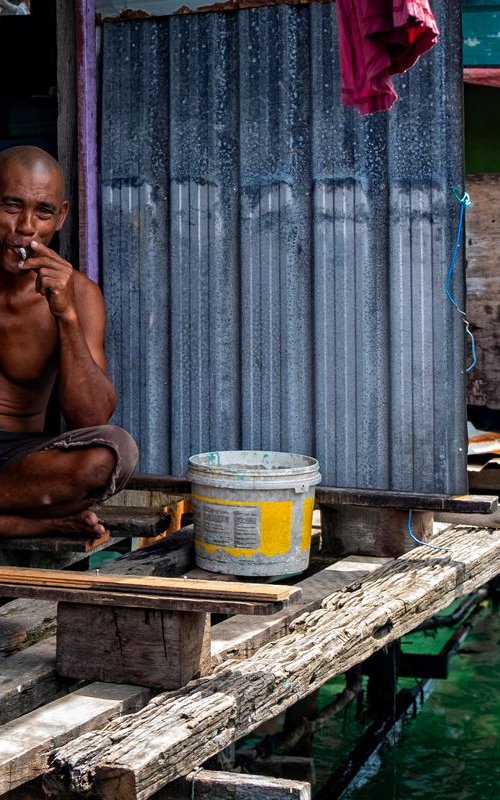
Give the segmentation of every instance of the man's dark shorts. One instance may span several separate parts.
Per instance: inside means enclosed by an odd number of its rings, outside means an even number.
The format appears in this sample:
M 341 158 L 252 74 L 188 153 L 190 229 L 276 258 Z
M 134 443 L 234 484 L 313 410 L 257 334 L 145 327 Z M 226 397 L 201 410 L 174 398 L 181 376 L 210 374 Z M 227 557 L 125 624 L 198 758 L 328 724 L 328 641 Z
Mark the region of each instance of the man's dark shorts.
M 125 485 L 133 473 L 138 459 L 138 450 L 135 441 L 125 430 L 119 427 L 110 425 L 92 427 L 73 430 L 56 436 L 44 433 L 16 433 L 0 430 L 0 470 L 7 468 L 23 457 L 31 453 L 56 449 L 61 450 L 106 446 L 116 454 L 117 462 L 109 484 L 104 493 L 96 498 L 96 502 L 101 502 L 117 492 Z

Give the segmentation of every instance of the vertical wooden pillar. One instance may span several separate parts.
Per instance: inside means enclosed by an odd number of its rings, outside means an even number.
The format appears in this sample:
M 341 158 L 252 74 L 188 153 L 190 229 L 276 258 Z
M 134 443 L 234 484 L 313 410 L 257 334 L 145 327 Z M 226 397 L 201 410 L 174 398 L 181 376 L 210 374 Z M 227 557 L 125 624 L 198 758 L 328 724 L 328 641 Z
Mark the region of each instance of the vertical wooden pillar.
M 405 553 L 417 546 L 408 531 L 408 510 L 344 505 L 321 508 L 323 551 L 336 556 L 357 555 L 397 557 Z M 432 512 L 422 511 L 412 511 L 411 530 L 418 539 L 425 541 L 431 536 L 434 516 Z
M 70 209 L 63 228 L 59 235 L 59 253 L 76 268 L 79 258 L 78 223 L 78 174 L 77 129 L 76 76 L 76 46 L 74 8 L 74 3 L 67 0 L 57 0 L 56 6 L 57 36 L 57 95 L 58 105 L 57 140 L 58 160 L 66 177 L 66 196 L 70 201 Z
M 99 282 L 99 240 L 98 207 L 97 108 L 96 39 L 94 0 L 75 0 L 76 55 L 77 99 L 78 158 L 79 195 L 80 270 L 93 280 Z
M 58 606 L 57 625 L 56 670 L 60 676 L 95 681 L 136 684 L 142 686 L 173 690 L 210 671 L 210 615 L 202 612 L 163 611 L 159 610 L 60 602 Z

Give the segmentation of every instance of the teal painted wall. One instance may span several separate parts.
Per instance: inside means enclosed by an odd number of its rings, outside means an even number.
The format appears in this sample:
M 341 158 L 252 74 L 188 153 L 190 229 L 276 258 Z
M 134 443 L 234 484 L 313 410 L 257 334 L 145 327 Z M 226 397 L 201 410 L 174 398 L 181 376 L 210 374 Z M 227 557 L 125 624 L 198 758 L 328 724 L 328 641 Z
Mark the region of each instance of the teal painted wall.
M 463 9 L 463 35 L 464 39 L 463 52 L 464 66 L 500 66 L 500 2 L 493 3 L 488 0 L 464 0 Z

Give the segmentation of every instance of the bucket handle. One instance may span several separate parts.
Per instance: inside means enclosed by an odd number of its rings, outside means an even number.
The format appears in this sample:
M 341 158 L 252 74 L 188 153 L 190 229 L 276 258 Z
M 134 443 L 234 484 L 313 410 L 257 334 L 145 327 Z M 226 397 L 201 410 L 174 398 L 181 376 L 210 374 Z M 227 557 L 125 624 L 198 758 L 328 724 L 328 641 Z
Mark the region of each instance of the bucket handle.
M 303 492 L 309 491 L 310 486 L 311 485 L 306 483 L 302 483 L 295 486 L 295 493 L 298 494 L 305 493 Z

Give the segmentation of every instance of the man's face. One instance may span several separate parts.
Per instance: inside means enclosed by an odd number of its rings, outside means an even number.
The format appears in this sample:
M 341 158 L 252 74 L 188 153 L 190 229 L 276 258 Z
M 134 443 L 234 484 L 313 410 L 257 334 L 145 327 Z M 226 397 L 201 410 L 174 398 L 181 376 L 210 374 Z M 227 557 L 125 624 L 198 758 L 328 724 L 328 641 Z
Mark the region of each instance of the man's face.
M 35 240 L 48 245 L 56 231 L 61 229 L 68 210 L 68 203 L 62 199 L 61 179 L 57 172 L 41 166 L 33 169 L 26 168 L 14 160 L 6 163 L 0 175 L 0 271 L 6 271 L 14 274 L 18 272 L 18 264 L 21 259 L 20 248 L 28 249 L 31 241 Z

